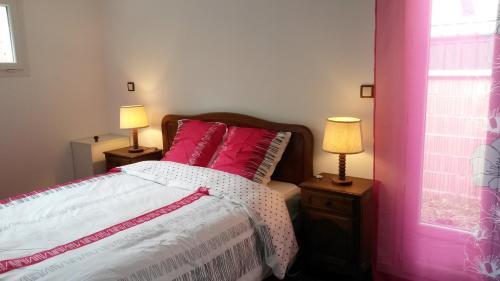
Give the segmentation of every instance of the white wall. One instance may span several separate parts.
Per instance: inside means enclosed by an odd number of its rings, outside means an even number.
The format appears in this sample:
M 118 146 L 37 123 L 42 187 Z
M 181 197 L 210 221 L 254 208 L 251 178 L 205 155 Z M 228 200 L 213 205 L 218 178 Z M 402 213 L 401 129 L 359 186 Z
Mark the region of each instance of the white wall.
M 230 111 L 248 114 L 274 121 L 304 124 L 312 128 L 315 138 L 315 171 L 337 171 L 337 157 L 321 151 L 322 132 L 325 118 L 336 115 L 356 116 L 363 119 L 366 153 L 348 157 L 348 173 L 355 176 L 372 177 L 372 117 L 373 99 L 359 99 L 359 84 L 373 81 L 374 0 L 212 0 L 208 1 L 194 0 L 102 0 L 104 10 L 106 86 L 108 98 L 109 127 L 118 132 L 118 109 L 120 105 L 141 103 L 146 105 L 152 120 L 152 127 L 141 131 L 141 140 L 143 144 L 161 147 L 160 119 L 166 113 L 200 113 L 214 111 Z M 126 81 L 135 81 L 138 90 L 132 95 L 126 92 Z
M 108 130 L 105 113 L 108 109 L 105 104 L 103 85 L 101 18 L 98 0 L 23 0 L 24 20 L 30 75 L 22 77 L 0 77 L 0 198 L 2 198 L 39 187 L 70 180 L 73 175 L 70 145 L 70 139 L 102 133 Z
M 372 177 L 372 100 L 358 98 L 359 85 L 373 80 L 374 0 L 208 0 L 105 0 L 23 0 L 26 39 L 30 74 L 24 77 L 0 77 L 0 198 L 71 179 L 73 174 L 70 145 L 71 139 L 94 135 L 112 130 L 118 132 L 118 109 L 120 105 L 140 103 L 146 104 L 153 126 L 140 132 L 142 144 L 161 146 L 160 119 L 166 113 L 198 113 L 214 111 L 229 111 L 248 114 L 274 121 L 306 124 L 315 133 L 315 171 L 337 171 L 337 158 L 320 150 L 324 118 L 335 115 L 358 116 L 364 120 L 366 153 L 348 157 L 348 174 L 359 176 Z M 126 83 L 135 80 L 138 90 L 133 96 L 126 92 Z

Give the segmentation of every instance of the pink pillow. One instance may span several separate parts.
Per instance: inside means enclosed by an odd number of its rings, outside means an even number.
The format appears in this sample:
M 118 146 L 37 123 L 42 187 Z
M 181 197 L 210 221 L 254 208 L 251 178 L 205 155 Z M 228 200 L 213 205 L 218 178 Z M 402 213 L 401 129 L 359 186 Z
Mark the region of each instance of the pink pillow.
M 187 120 L 178 120 L 178 129 L 170 150 L 166 153 L 162 160 L 165 161 L 171 161 L 196 166 L 207 166 L 221 142 L 226 131 L 227 127 L 224 123 L 214 122 L 206 122 L 195 120 Z
M 264 129 L 235 127 L 230 127 L 223 143 L 217 152 L 209 166 L 211 168 L 242 176 L 258 183 L 267 184 L 270 180 L 271 176 L 275 169 L 289 141 L 291 134 L 290 132 L 278 132 Z

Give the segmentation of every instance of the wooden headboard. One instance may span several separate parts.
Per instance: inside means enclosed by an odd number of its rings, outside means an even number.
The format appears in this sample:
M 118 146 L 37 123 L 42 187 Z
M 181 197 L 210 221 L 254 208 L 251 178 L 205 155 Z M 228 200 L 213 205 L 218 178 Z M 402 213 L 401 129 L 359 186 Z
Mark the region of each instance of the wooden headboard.
M 268 129 L 278 131 L 287 131 L 292 133 L 290 141 L 277 167 L 273 174 L 272 179 L 282 181 L 298 184 L 306 180 L 312 176 L 313 172 L 312 160 L 313 144 L 313 137 L 311 131 L 306 127 L 302 125 L 285 124 L 272 122 L 245 115 L 234 113 L 217 112 L 215 113 L 208 113 L 197 115 L 165 115 L 162 121 L 163 149 L 164 152 L 168 151 L 177 132 L 178 120 L 183 119 L 192 119 L 206 121 L 215 121 L 222 122 L 230 126 L 251 127 Z

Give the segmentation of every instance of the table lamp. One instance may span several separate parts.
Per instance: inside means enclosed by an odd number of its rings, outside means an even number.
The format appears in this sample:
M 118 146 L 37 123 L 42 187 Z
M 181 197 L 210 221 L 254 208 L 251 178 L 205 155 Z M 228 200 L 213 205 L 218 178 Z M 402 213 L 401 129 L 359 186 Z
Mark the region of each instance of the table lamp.
M 332 117 L 327 119 L 325 127 L 323 146 L 323 150 L 335 154 L 339 154 L 339 171 L 338 175 L 332 179 L 332 182 L 337 185 L 351 185 L 353 181 L 346 177 L 345 171 L 346 165 L 346 154 L 355 154 L 363 152 L 361 128 L 361 119 L 350 117 Z
M 133 153 L 139 153 L 144 151 L 144 149 L 139 147 L 138 142 L 138 128 L 144 128 L 149 126 L 147 116 L 143 105 L 131 105 L 127 106 L 120 106 L 120 129 L 132 129 L 133 146 L 129 148 L 128 152 Z

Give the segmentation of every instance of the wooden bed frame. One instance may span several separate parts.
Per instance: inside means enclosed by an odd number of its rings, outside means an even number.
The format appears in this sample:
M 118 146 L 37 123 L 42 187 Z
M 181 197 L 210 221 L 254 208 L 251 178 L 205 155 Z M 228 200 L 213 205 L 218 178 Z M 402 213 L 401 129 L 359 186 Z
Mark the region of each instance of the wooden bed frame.
M 268 129 L 278 131 L 287 131 L 292 133 L 290 141 L 277 167 L 273 174 L 272 179 L 282 181 L 298 184 L 306 180 L 312 176 L 313 172 L 312 156 L 313 148 L 313 137 L 311 132 L 307 127 L 300 125 L 277 123 L 264 120 L 250 116 L 234 113 L 218 112 L 195 115 L 168 115 L 164 116 L 162 121 L 163 151 L 168 151 L 176 134 L 178 125 L 177 121 L 181 119 L 192 119 L 206 121 L 213 121 L 222 122 L 230 126 L 251 127 Z

